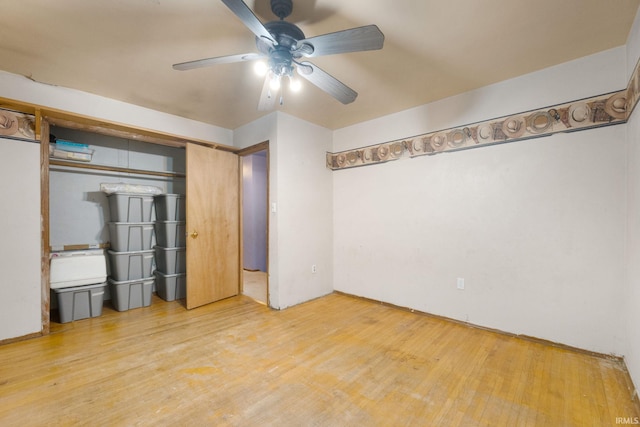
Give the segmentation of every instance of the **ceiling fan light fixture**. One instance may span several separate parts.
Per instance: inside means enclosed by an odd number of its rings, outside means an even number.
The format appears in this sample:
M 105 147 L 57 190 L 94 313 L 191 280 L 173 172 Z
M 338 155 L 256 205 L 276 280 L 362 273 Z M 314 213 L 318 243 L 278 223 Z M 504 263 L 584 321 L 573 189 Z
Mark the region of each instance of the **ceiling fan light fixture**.
M 293 92 L 299 92 L 301 89 L 302 85 L 300 80 L 291 76 L 289 76 L 289 89 Z
M 269 67 L 265 61 L 257 61 L 254 66 L 254 70 L 257 75 L 262 77 L 266 76 L 267 72 L 269 71 Z
M 281 83 L 281 79 L 279 75 L 275 75 L 275 74 L 271 76 L 271 77 L 269 85 L 271 90 L 276 91 L 280 89 Z

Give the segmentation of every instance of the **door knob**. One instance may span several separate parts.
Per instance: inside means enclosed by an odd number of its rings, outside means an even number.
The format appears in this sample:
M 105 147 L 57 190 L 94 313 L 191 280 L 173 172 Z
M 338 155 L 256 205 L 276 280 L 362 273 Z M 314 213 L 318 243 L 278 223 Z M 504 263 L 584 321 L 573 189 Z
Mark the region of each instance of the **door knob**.
M 198 232 L 196 231 L 194 231 L 190 233 L 190 236 L 195 239 L 196 238 L 198 237 Z

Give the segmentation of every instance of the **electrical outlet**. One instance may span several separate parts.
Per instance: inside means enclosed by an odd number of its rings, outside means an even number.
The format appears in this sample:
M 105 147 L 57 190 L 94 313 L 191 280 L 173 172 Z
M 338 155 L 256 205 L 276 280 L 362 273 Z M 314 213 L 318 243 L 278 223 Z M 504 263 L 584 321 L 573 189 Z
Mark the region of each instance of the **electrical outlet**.
M 464 278 L 457 278 L 457 289 L 462 290 L 466 289 L 465 288 Z
M 317 267 L 315 264 L 311 266 L 311 272 L 315 274 L 316 272 L 317 274 Z

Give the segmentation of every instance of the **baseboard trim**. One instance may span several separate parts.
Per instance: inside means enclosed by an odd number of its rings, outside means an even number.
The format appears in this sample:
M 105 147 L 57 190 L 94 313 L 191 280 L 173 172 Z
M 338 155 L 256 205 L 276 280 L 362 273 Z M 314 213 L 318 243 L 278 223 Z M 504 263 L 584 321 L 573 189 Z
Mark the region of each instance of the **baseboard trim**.
M 37 333 L 28 334 L 23 336 L 11 338 L 0 340 L 0 346 L 17 342 L 24 341 L 29 339 L 41 337 L 44 335 L 43 332 L 35 332 Z

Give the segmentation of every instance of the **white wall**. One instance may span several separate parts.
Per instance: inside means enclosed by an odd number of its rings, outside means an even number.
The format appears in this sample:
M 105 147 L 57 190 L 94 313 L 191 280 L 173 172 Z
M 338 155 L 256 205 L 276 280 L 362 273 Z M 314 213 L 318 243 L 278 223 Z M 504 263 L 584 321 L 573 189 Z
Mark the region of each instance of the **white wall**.
M 625 72 L 626 48 L 622 46 L 593 55 L 551 67 L 539 72 L 508 80 L 446 99 L 340 129 L 334 132 L 333 152 L 409 137 L 438 130 L 504 116 L 620 90 L 626 88 L 627 78 Z
M 235 130 L 234 135 L 234 146 L 245 147 L 269 140 L 269 201 L 276 204 L 276 212 L 269 211 L 269 305 L 274 308 L 282 309 L 332 292 L 332 196 L 331 173 L 325 166 L 325 154 L 331 147 L 331 131 L 283 113 L 276 112 Z M 311 273 L 311 265 L 317 265 L 317 273 Z
M 640 108 L 636 107 L 635 113 L 627 124 L 628 142 L 627 150 L 628 166 L 628 207 L 627 220 L 628 226 L 627 237 L 627 270 L 626 275 L 628 290 L 628 296 L 622 301 L 626 302 L 626 325 L 628 337 L 627 350 L 625 354 L 626 363 L 636 388 L 640 387 Z
M 626 304 L 627 350 L 625 354 L 625 360 L 631 376 L 637 389 L 640 385 L 640 106 L 637 106 L 627 125 L 627 157 L 628 165 L 627 198 L 628 209 L 627 214 L 627 263 L 626 278 L 628 294 L 625 299 Z M 627 48 L 628 59 L 627 64 L 628 78 L 640 57 L 640 10 L 639 10 L 628 39 Z
M 180 117 L 72 89 L 44 84 L 35 82 L 22 76 L 0 71 L 0 93 L 3 97 L 84 115 L 91 117 L 128 125 L 159 131 L 188 138 L 200 139 L 227 145 L 233 145 L 233 136 L 231 130 Z
M 40 332 L 42 327 L 41 320 L 41 260 L 40 181 L 40 144 L 6 139 L 0 139 L 0 219 L 0 234 L 1 238 L 0 251 L 0 296 L 0 341 Z
M 278 229 L 278 258 L 280 296 L 277 308 L 284 308 L 331 293 L 333 289 L 332 240 L 333 205 L 331 171 L 326 168 L 325 154 L 331 147 L 331 131 L 327 129 L 282 113 L 278 113 L 278 134 L 276 147 L 272 152 L 278 159 L 276 172 L 278 185 L 277 213 L 275 216 Z M 312 264 L 317 266 L 317 273 L 311 273 Z
M 636 65 L 640 59 L 640 7 L 636 14 L 634 22 L 628 36 L 626 46 L 625 45 L 627 60 L 625 77 L 628 79 L 631 75 Z
M 599 352 L 625 354 L 625 318 L 620 304 L 625 296 L 624 274 L 625 192 L 625 126 L 618 126 L 433 156 L 394 161 L 384 164 L 333 172 L 334 212 L 334 288 L 342 291 L 514 333 L 533 336 Z M 618 48 L 411 110 L 339 130 L 334 132 L 334 152 L 519 112 L 618 90 L 625 87 L 625 48 Z M 465 278 L 466 290 L 456 290 L 457 278 Z

